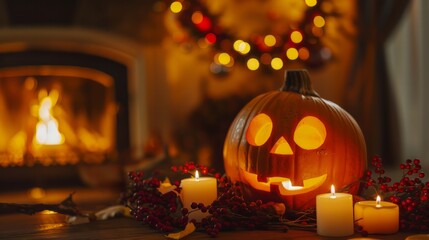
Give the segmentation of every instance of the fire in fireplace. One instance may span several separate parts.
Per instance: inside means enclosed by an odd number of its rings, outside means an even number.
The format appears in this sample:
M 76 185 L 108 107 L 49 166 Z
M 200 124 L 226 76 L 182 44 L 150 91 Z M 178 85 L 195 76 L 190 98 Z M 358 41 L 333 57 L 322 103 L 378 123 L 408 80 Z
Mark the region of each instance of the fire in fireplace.
M 80 161 L 87 163 L 101 163 L 109 156 L 114 155 L 116 138 L 116 116 L 117 108 L 114 96 L 114 83 L 112 77 L 102 72 L 97 70 L 71 66 L 20 66 L 0 70 L 0 140 L 0 163 L 1 167 L 20 166 L 30 166 L 35 164 L 48 165 L 56 164 L 63 165 L 76 163 Z
M 84 184 L 82 168 L 98 171 L 95 167 L 113 166 L 118 170 L 128 159 L 137 159 L 142 156 L 141 147 L 147 138 L 145 96 L 142 54 L 137 51 L 135 46 L 126 41 L 103 34 L 84 30 L 44 29 L 22 29 L 0 33 L 0 99 L 0 189 L 9 188 L 51 187 L 65 185 Z M 101 178 L 119 174 L 111 171 L 101 174 L 93 172 L 93 176 Z

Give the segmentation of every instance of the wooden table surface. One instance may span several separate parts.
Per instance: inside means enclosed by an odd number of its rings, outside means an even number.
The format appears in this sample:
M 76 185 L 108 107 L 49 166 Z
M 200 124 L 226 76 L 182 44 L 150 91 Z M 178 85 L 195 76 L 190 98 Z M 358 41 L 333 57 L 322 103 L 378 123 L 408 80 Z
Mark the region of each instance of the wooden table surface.
M 66 223 L 64 215 L 54 213 L 52 214 L 38 214 L 32 215 L 16 214 L 4 215 L 0 216 L 0 239 L 16 240 L 21 239 L 156 239 L 166 239 L 163 233 L 153 230 L 130 218 L 124 217 L 118 217 L 105 220 L 72 225 Z M 216 237 L 222 239 L 241 239 L 245 240 L 252 239 L 325 239 L 333 239 L 318 236 L 314 232 L 291 230 L 287 232 L 275 231 L 265 231 L 256 230 L 252 231 L 242 231 L 222 232 Z M 405 239 L 409 234 L 399 233 L 394 235 L 371 235 L 367 238 L 363 238 L 359 235 L 352 236 L 347 238 L 336 238 L 339 239 Z M 206 234 L 201 232 L 195 232 L 184 239 L 213 239 Z
M 68 224 L 65 215 L 50 212 L 52 213 L 39 213 L 34 215 L 14 214 L 0 215 L 0 239 L 14 240 L 23 239 L 29 240 L 32 239 L 103 239 L 165 239 L 164 233 L 156 231 L 128 217 L 119 217 L 96 221 L 77 224 Z M 119 193 L 108 191 L 100 191 L 80 189 L 61 189 L 63 190 L 48 191 L 45 198 L 37 200 L 46 203 L 58 203 L 62 200 L 70 193 L 76 191 L 74 199 L 78 206 L 91 206 L 91 209 L 97 209 L 99 210 L 112 205 L 117 197 Z M 222 239 L 240 240 L 261 239 L 265 240 L 276 239 L 334 239 L 318 236 L 315 232 L 292 230 L 287 232 L 254 230 L 255 231 L 240 231 L 220 232 L 217 238 Z M 385 239 L 402 240 L 413 234 L 409 233 L 398 233 L 394 235 L 371 235 L 366 238 L 362 238 L 359 234 L 353 236 L 335 239 Z M 28 203 L 32 200 L 24 193 L 3 194 L 0 193 L 0 202 L 9 202 Z M 214 239 L 202 232 L 195 232 L 183 239 Z M 425 239 L 429 239 L 427 234 Z

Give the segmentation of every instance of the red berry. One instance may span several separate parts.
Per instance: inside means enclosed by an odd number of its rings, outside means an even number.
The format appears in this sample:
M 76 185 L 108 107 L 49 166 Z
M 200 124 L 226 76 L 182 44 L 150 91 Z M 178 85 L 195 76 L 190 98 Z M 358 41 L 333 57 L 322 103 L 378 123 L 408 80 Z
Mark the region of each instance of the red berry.
M 425 176 L 426 175 L 422 172 L 420 173 L 419 174 L 419 178 L 424 178 Z

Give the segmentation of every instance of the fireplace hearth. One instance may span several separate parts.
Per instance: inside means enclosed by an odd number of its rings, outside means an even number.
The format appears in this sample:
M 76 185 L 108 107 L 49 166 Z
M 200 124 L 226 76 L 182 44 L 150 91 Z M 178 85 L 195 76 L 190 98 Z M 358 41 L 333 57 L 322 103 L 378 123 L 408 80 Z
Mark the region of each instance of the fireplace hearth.
M 87 39 L 62 31 L 45 31 L 45 35 L 29 30 L 29 34 L 19 34 L 5 42 L 0 42 L 0 173 L 1 189 L 12 188 L 48 187 L 66 185 L 84 185 L 85 181 L 81 175 L 81 169 L 97 167 L 115 169 L 116 172 L 101 172 L 105 174 L 120 175 L 122 166 L 130 159 L 137 157 L 131 150 L 137 146 L 141 146 L 141 141 L 144 136 L 135 136 L 143 131 L 144 120 L 137 126 L 134 119 L 141 119 L 143 107 L 139 110 L 133 111 L 138 103 L 129 101 L 134 98 L 137 90 L 129 86 L 139 86 L 136 82 L 136 62 L 141 60 L 108 45 L 102 40 L 94 40 L 93 34 Z

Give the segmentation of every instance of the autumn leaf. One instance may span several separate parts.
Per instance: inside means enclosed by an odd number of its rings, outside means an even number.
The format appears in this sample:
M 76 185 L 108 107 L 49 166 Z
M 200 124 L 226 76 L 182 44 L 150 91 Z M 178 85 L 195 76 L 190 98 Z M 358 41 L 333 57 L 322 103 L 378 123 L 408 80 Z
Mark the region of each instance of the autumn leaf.
M 176 233 L 171 233 L 165 236 L 168 238 L 173 239 L 181 239 L 187 236 L 193 232 L 194 232 L 196 228 L 194 224 L 191 222 L 187 224 L 184 230 L 181 231 Z

